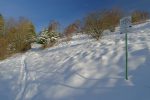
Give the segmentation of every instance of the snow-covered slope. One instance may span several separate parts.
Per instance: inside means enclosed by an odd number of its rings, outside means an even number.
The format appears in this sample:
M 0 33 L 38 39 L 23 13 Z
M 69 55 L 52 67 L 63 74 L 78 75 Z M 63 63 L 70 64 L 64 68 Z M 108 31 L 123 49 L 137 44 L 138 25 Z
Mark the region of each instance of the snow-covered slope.
M 44 50 L 31 50 L 23 54 L 17 55 L 5 60 L 0 62 L 0 100 L 150 100 L 150 78 L 149 80 L 150 72 L 150 24 L 148 21 L 147 23 L 135 26 L 134 27 L 132 33 L 129 33 L 128 37 L 129 39 L 128 47 L 129 53 L 129 64 L 128 68 L 129 72 L 129 80 L 125 80 L 125 55 L 124 34 L 120 34 L 105 36 L 99 41 L 95 41 L 84 36 L 78 37 L 76 36 L 70 43 L 61 45 L 61 44 L 55 47 Z M 119 33 L 118 31 L 114 33 Z

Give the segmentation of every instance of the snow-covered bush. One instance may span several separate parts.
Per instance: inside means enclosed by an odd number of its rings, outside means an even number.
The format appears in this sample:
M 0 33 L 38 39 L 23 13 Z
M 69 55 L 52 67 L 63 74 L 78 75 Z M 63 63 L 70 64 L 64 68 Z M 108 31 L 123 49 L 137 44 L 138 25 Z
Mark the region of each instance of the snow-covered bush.
M 35 42 L 36 43 L 31 43 L 31 49 L 34 50 L 39 50 L 43 48 L 42 44 L 37 43 Z
M 42 46 L 51 46 L 55 44 L 58 38 L 58 33 L 53 31 L 49 32 L 48 29 L 44 29 L 40 34 L 37 39 L 37 43 L 42 44 L 44 45 Z

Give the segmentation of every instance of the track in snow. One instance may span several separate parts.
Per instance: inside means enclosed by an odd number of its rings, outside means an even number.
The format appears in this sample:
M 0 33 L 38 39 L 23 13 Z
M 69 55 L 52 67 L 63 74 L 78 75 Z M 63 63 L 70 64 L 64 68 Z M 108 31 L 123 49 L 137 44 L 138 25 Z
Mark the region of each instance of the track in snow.
M 27 58 L 26 53 L 24 56 L 23 54 L 21 61 L 21 65 L 22 65 L 20 69 L 20 76 L 18 81 L 19 81 L 20 86 L 19 90 L 20 88 L 18 95 L 16 96 L 16 100 L 22 100 L 23 99 L 26 88 L 27 78 L 28 70 L 27 69 L 26 56 Z

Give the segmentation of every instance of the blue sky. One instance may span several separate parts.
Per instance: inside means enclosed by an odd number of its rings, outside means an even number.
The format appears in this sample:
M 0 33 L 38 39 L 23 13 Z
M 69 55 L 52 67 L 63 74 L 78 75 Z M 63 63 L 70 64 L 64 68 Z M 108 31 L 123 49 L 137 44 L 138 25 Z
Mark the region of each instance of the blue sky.
M 27 17 L 29 19 L 35 24 L 37 32 L 38 31 L 40 31 L 43 27 L 47 26 L 50 21 L 53 20 L 57 20 L 61 23 L 61 27 L 63 28 L 68 24 L 72 22 L 77 19 L 80 19 L 88 13 L 94 11 L 102 9 L 108 9 L 114 7 L 119 7 L 125 10 L 131 11 L 135 9 L 147 10 L 150 11 L 150 0 L 0 0 L 0 13 L 7 18 L 12 17 L 17 18 L 21 16 Z

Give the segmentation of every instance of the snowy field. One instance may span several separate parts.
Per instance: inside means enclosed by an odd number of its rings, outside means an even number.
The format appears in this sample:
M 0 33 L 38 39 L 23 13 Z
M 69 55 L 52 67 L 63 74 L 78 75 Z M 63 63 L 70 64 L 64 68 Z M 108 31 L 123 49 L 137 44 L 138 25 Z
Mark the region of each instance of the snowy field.
M 128 45 L 129 55 L 129 67 L 128 65 L 129 73 L 129 80 L 125 80 L 125 47 L 124 34 L 119 34 L 118 35 L 119 31 L 117 31 L 111 35 L 105 36 L 99 41 L 95 41 L 83 35 L 80 37 L 75 36 L 71 42 L 67 44 L 63 43 L 55 47 L 44 50 L 30 50 L 24 54 L 18 54 L 3 61 L 0 61 L 0 100 L 150 100 L 150 36 L 150 22 L 146 22 L 148 23 L 138 25 L 133 28 L 132 32 L 128 34 L 129 41 Z

